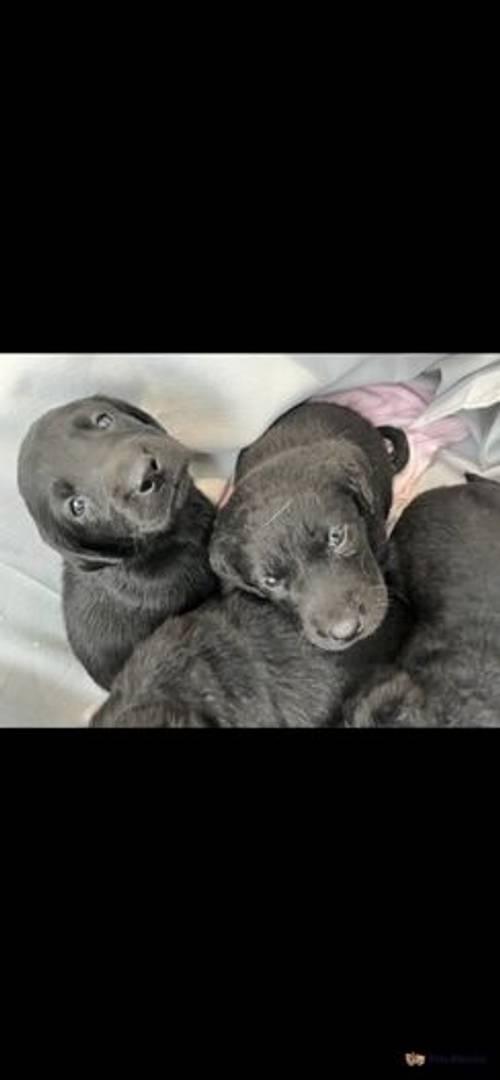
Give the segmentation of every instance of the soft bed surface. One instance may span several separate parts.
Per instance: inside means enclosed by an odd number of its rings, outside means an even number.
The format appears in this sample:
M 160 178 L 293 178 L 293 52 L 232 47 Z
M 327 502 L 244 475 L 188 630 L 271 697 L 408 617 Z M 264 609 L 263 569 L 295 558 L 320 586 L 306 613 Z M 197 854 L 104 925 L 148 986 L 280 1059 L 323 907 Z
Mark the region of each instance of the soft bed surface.
M 500 463 L 500 355 L 417 354 L 379 355 L 236 355 L 232 356 L 196 355 L 52 356 L 0 355 L 0 726 L 85 726 L 89 715 L 105 697 L 71 654 L 65 638 L 61 609 L 61 559 L 42 542 L 16 490 L 16 461 L 20 443 L 30 423 L 48 409 L 81 396 L 101 392 L 127 399 L 153 413 L 182 441 L 195 450 L 194 467 L 201 487 L 216 500 L 232 470 L 238 452 L 287 409 L 315 395 L 380 382 L 405 382 L 432 370 L 436 376 L 437 394 L 426 412 L 433 418 L 466 410 L 471 433 L 466 445 L 441 454 L 420 482 L 419 491 L 435 484 L 461 482 L 463 467 L 471 467 L 490 475 L 498 475 Z

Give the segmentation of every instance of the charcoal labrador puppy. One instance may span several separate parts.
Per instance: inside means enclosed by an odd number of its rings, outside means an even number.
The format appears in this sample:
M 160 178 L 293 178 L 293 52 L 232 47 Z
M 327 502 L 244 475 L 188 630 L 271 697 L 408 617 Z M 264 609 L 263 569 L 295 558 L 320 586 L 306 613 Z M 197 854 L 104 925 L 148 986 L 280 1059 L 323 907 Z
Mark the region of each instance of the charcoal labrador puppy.
M 324 650 L 339 652 L 373 633 L 383 620 L 389 598 L 381 569 L 386 551 L 386 518 L 391 507 L 393 475 L 405 466 L 409 453 L 407 438 L 399 428 L 377 428 L 353 410 L 325 402 L 297 406 L 278 420 L 267 432 L 238 457 L 233 493 L 217 515 L 210 546 L 211 566 L 228 589 L 236 587 L 264 598 L 297 615 L 308 642 Z
M 215 590 L 218 584 L 208 562 L 208 541 L 215 511 L 204 495 L 195 488 L 188 473 L 189 452 L 163 429 L 154 418 L 123 400 L 97 395 L 52 409 L 32 425 L 22 443 L 18 460 L 18 487 L 43 539 L 63 556 L 63 609 L 68 638 L 72 649 L 94 680 L 107 690 L 137 643 L 147 637 L 167 616 L 189 610 Z
M 321 406 L 302 406 L 278 422 L 272 430 L 239 458 L 236 494 L 219 514 L 223 521 L 212 556 L 213 568 L 225 572 L 236 563 L 240 573 L 230 572 L 230 589 L 189 613 L 168 620 L 138 648 L 115 681 L 109 698 L 93 719 L 92 727 L 307 727 L 339 724 L 343 700 L 381 663 L 395 658 L 408 626 L 407 607 L 393 590 L 389 571 L 385 576 L 380 568 L 386 550 L 384 521 L 391 505 L 391 478 L 407 459 L 407 443 L 404 434 L 388 428 L 382 434 L 350 410 Z M 269 603 L 272 587 L 247 568 L 252 539 L 264 535 L 264 542 L 253 546 L 254 563 L 259 556 L 269 575 L 284 552 L 288 555 L 289 592 L 295 602 Z M 304 614 L 314 599 L 316 615 L 332 620 L 338 633 L 335 646 L 316 632 L 304 633 Z M 363 630 L 348 633 L 344 630 L 351 605 L 365 603 Z M 284 531 L 279 530 L 275 508 L 292 496 L 297 500 L 296 509 Z M 275 517 L 275 527 L 259 526 L 262 514 Z M 331 531 L 345 532 L 337 546 L 332 542 Z M 392 458 L 384 445 L 384 438 L 390 439 Z M 320 607 L 326 590 L 326 612 Z
M 312 727 L 340 725 L 342 702 L 378 665 L 395 658 L 408 624 L 406 610 L 394 595 L 381 625 L 368 639 L 358 641 L 342 652 L 326 651 L 311 645 L 303 634 L 297 614 L 236 589 L 223 596 L 210 598 L 193 611 L 167 620 L 145 641 L 139 645 L 116 679 L 109 698 L 94 716 L 90 727 L 190 727 L 197 728 Z
M 467 473 L 468 484 L 431 490 L 417 497 L 404 512 L 391 537 L 391 563 L 398 590 L 402 590 L 410 605 L 414 624 L 395 666 L 376 671 L 344 708 L 344 723 L 355 727 L 499 727 L 500 720 L 500 484 Z

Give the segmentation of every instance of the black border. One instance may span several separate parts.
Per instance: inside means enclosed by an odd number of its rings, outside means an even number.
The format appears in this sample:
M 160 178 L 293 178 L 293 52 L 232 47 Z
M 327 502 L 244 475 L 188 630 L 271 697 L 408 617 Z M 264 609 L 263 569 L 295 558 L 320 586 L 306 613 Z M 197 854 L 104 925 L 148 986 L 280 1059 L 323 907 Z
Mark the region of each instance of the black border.
M 263 921 L 275 947 L 278 930 L 286 936 L 289 956 L 296 957 L 300 939 L 319 963 L 321 980 L 327 985 L 324 1007 L 339 989 L 351 1023 L 336 1023 L 336 1006 L 322 1012 L 321 1033 L 327 1071 L 369 1075 L 380 1068 L 384 1075 L 401 1068 L 401 1054 L 415 1047 L 459 1053 L 467 1045 L 481 1052 L 495 1044 L 483 1034 L 469 1035 L 476 1010 L 485 1025 L 484 992 L 491 980 L 491 945 L 498 914 L 488 902 L 494 893 L 497 842 L 498 734 L 492 731 L 420 732 L 112 732 L 49 730 L 1 730 L 0 786 L 11 843 L 23 854 L 26 834 L 45 855 L 55 841 L 60 851 L 59 869 L 85 854 L 100 906 L 105 881 L 118 867 L 162 867 L 166 894 L 193 879 L 194 924 L 213 928 L 214 906 L 226 932 L 236 915 L 238 942 Z M 387 351 L 375 332 L 365 350 L 356 338 L 345 344 L 337 339 L 323 351 Z M 318 987 L 305 975 L 299 989 L 318 1009 Z M 399 347 L 416 353 L 420 348 L 409 332 Z M 101 334 L 92 331 L 92 352 L 106 351 Z M 348 985 L 339 971 L 346 954 L 352 978 Z M 166 335 L 157 351 L 176 351 Z M 482 338 L 472 351 L 496 350 Z M 123 351 L 148 351 L 131 336 L 133 342 Z M 477 967 L 471 975 L 468 952 L 471 945 Z M 498 1052 L 488 1049 L 489 1062 L 498 1067 Z M 34 351 L 40 350 L 39 335 L 32 327 Z M 437 334 L 425 347 L 438 352 Z M 62 351 L 74 351 L 71 334 Z M 135 872 L 135 887 L 148 879 Z M 317 1059 L 309 1044 L 309 1067 Z M 148 901 L 148 886 L 138 900 Z M 20 333 L 19 352 L 27 348 Z M 257 352 L 270 348 L 265 340 Z M 113 923 L 114 907 L 106 915 Z
M 321 236 L 292 225 L 287 235 L 269 228 L 266 240 L 261 239 L 262 231 L 238 221 L 229 233 L 199 233 L 197 245 L 182 228 L 171 234 L 160 226 L 153 236 L 139 236 L 131 230 L 113 234 L 102 222 L 100 242 L 92 246 L 93 231 L 69 231 L 61 237 L 47 235 L 27 250 L 15 235 L 3 258 L 0 352 L 413 352 L 494 351 L 498 343 L 497 273 L 489 253 L 467 245 L 466 233 L 447 239 L 438 228 L 439 243 L 414 235 L 402 233 L 394 247 L 387 236 L 360 245 L 356 234 L 337 235 L 329 222 Z

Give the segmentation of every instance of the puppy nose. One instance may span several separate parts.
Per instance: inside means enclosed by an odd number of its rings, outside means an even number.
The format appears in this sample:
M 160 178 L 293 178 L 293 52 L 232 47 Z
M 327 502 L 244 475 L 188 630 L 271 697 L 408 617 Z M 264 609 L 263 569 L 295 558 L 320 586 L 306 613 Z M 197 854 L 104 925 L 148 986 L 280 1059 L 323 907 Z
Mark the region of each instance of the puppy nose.
M 333 622 L 326 622 L 320 623 L 316 620 L 313 620 L 313 626 L 317 635 L 322 638 L 347 642 L 352 640 L 358 636 L 362 629 L 362 622 L 359 615 L 355 614 L 351 616 L 346 616 Z
M 362 623 L 359 615 L 346 616 L 346 617 L 331 624 L 328 628 L 328 636 L 336 640 L 347 641 L 353 640 L 360 632 L 362 628 Z
M 163 480 L 164 476 L 157 459 L 152 455 L 147 454 L 134 471 L 133 481 L 135 489 L 142 495 L 146 495 L 158 489 Z

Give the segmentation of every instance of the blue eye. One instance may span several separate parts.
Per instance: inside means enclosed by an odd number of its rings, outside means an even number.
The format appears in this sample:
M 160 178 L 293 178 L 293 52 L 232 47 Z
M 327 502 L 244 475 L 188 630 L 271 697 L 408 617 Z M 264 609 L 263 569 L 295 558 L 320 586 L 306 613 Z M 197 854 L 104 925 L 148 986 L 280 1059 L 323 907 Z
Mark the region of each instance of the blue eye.
M 328 536 L 328 546 L 334 548 L 339 548 L 344 542 L 346 538 L 346 526 L 334 526 L 329 529 Z
M 72 514 L 77 517 L 81 516 L 85 511 L 86 507 L 86 503 L 85 499 L 81 496 L 77 496 L 70 499 L 69 503 L 70 509 Z
M 95 422 L 96 426 L 102 428 L 106 428 L 110 426 L 113 422 L 113 418 L 107 413 L 101 413 L 96 417 Z

